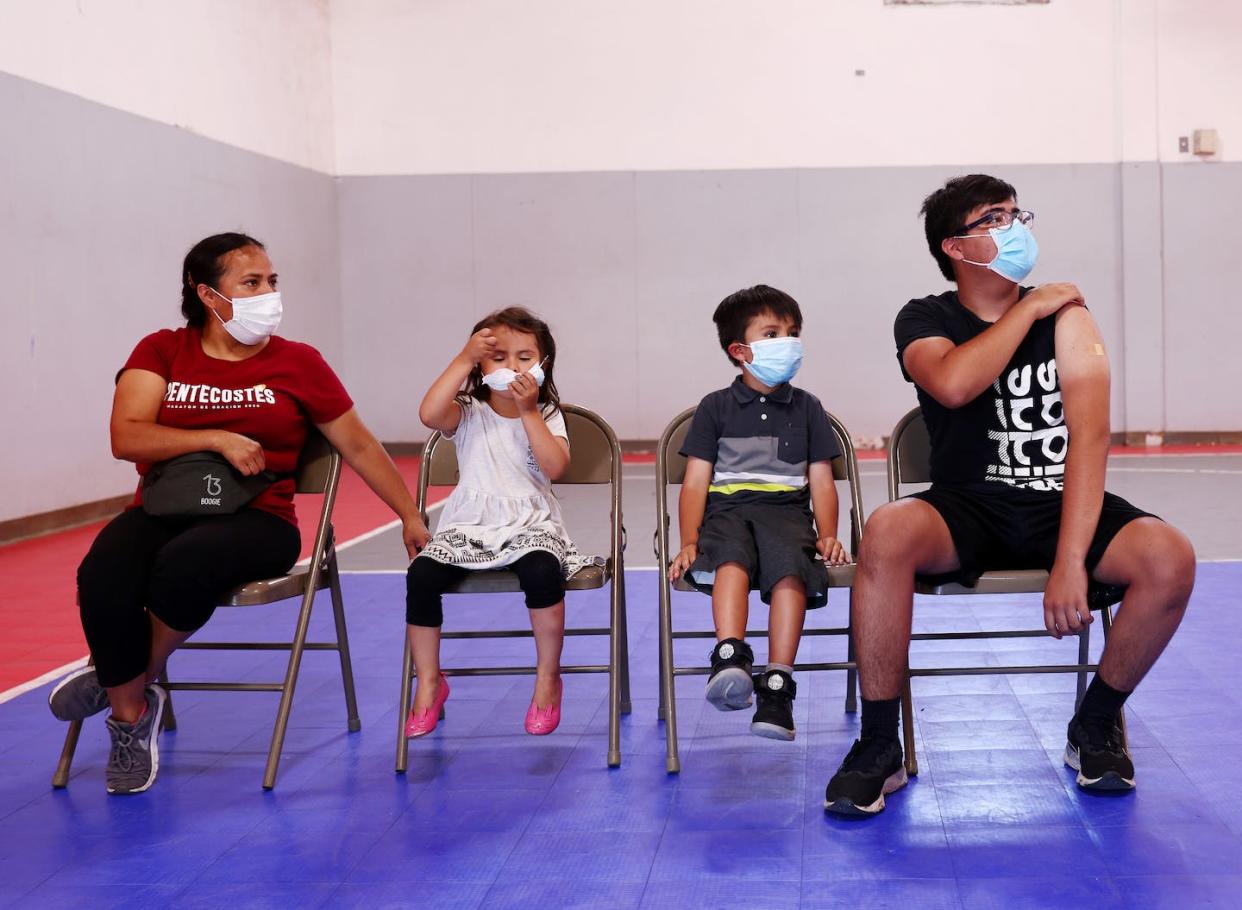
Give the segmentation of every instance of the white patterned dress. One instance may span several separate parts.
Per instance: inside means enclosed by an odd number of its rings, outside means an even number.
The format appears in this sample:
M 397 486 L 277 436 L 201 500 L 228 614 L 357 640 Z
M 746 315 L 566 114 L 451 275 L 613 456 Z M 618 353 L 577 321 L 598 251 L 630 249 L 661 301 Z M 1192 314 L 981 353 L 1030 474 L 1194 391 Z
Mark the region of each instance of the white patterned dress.
M 580 555 L 568 536 L 551 483 L 538 464 L 520 418 L 505 418 L 494 411 L 487 403 L 472 399 L 462 405 L 461 421 L 453 435 L 460 474 L 458 484 L 444 504 L 435 534 L 419 556 L 469 569 L 494 569 L 508 566 L 530 552 L 547 551 L 558 558 L 566 578 L 593 561 Z M 558 409 L 544 419 L 553 436 L 568 439 L 564 417 Z

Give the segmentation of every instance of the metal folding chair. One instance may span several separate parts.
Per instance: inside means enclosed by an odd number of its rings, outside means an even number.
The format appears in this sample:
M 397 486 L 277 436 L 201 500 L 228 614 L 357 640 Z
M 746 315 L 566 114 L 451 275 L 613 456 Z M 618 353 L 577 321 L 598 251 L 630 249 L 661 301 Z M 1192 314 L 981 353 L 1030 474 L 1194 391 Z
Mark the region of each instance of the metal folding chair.
M 665 721 L 666 769 L 670 774 L 680 772 L 676 714 L 675 681 L 677 676 L 709 674 L 710 667 L 703 665 L 675 667 L 673 645 L 676 639 L 715 639 L 715 631 L 673 631 L 671 590 L 696 591 L 683 577 L 674 584 L 668 581 L 667 568 L 671 562 L 668 487 L 684 481 L 686 458 L 678 453 L 687 435 L 696 408 L 689 408 L 673 419 L 665 429 L 658 444 L 656 470 L 657 521 L 655 548 L 659 573 L 660 623 L 660 694 L 659 717 Z M 861 538 L 863 515 L 856 454 L 849 434 L 837 418 L 826 412 L 842 453 L 832 463 L 834 479 L 847 481 L 849 487 L 851 553 L 856 553 Z M 797 663 L 794 670 L 847 670 L 846 712 L 856 711 L 856 667 L 850 625 L 842 628 L 804 629 L 803 636 L 847 636 L 847 660 L 842 662 Z M 828 566 L 828 584 L 830 588 L 852 588 L 855 565 Z M 767 637 L 767 630 L 748 631 L 747 637 Z
M 888 492 L 890 501 L 898 499 L 903 485 L 930 483 L 930 441 L 920 408 L 915 408 L 904 416 L 893 430 L 888 451 Z M 927 595 L 962 595 L 1040 593 L 1045 590 L 1049 573 L 1042 570 L 999 570 L 985 572 L 974 587 L 916 578 L 915 593 Z M 1090 625 L 1079 634 L 1078 663 L 987 667 L 930 667 L 909 669 L 909 677 L 1063 673 L 1078 673 L 1075 706 L 1081 701 L 1087 685 L 1087 673 L 1098 670 L 1098 665 L 1089 663 Z M 911 641 L 931 641 L 1018 638 L 1044 638 L 1049 634 L 1043 628 L 1035 630 L 972 631 L 911 634 Z M 1112 606 L 1121 600 L 1124 589 L 1094 582 L 1089 586 L 1088 601 L 1090 610 L 1100 610 L 1105 641 L 1112 625 Z M 912 712 L 903 710 L 902 717 L 907 774 L 918 774 L 913 727 Z M 1124 736 L 1124 714 L 1120 720 Z
M 610 550 L 602 565 L 587 565 L 566 580 L 566 591 L 598 589 L 610 584 L 610 623 L 608 627 L 566 628 L 565 636 L 609 636 L 610 654 L 608 664 L 561 666 L 561 673 L 607 673 L 609 677 L 609 737 L 607 759 L 610 768 L 621 765 L 620 716 L 631 711 L 624 575 L 624 529 L 622 519 L 622 456 L 617 438 L 611 427 L 599 416 L 584 408 L 562 403 L 571 450 L 570 466 L 556 484 L 608 484 L 610 488 Z M 426 521 L 427 490 L 429 486 L 453 486 L 459 477 L 454 443 L 437 432 L 432 434 L 423 451 L 417 499 L 418 508 Z M 462 594 L 521 592 L 516 573 L 506 570 L 473 570 L 447 592 Z M 407 635 L 404 653 L 397 730 L 396 771 L 403 774 L 408 768 L 409 742 L 403 731 L 411 702 L 411 686 L 415 673 Z M 534 675 L 535 666 L 518 667 L 467 667 L 442 669 L 446 676 Z M 530 629 L 496 631 L 443 631 L 441 640 L 527 638 L 534 637 Z
M 339 654 L 349 730 L 356 733 L 360 728 L 331 518 L 341 471 L 341 456 L 320 433 L 312 428 L 301 453 L 296 473 L 296 492 L 324 495 L 314 546 L 307 566 L 284 576 L 248 583 L 230 592 L 220 605 L 228 607 L 261 606 L 300 596 L 302 600 L 291 642 L 185 642 L 179 650 L 199 650 L 290 651 L 284 682 L 169 682 L 166 672 L 161 684 L 168 690 L 262 692 L 281 692 L 281 696 L 263 779 L 263 788 L 271 790 L 274 786 L 303 653 L 308 650 L 333 650 Z M 330 589 L 337 640 L 329 642 L 307 642 L 308 628 L 316 591 Z M 52 783 L 55 788 L 66 787 L 82 721 L 71 722 Z M 177 728 L 170 697 L 165 710 L 163 729 L 171 731 Z

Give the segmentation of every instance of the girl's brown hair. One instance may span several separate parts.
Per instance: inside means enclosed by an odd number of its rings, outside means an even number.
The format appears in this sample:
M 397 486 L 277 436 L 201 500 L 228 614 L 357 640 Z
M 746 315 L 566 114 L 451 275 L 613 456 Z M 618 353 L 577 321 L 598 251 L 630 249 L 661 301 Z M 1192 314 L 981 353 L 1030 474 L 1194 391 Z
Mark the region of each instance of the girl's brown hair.
M 485 328 L 507 327 L 511 330 L 533 335 L 536 341 L 545 376 L 544 384 L 539 389 L 538 400 L 545 418 L 560 409 L 560 400 L 554 377 L 556 357 L 556 344 L 547 323 L 524 307 L 512 306 L 491 313 L 476 323 L 471 331 L 471 336 Z M 457 396 L 459 402 L 466 404 L 470 398 L 486 402 L 492 390 L 482 382 L 483 373 L 480 364 L 475 364 L 468 375 L 465 386 Z

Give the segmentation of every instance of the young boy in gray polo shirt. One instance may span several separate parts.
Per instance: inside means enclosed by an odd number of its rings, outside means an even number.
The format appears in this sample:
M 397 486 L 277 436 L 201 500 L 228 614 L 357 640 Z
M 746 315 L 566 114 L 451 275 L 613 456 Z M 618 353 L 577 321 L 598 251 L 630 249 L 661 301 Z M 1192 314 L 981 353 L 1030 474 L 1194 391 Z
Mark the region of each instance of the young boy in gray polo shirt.
M 794 740 L 792 703 L 797 691 L 792 673 L 807 607 L 822 607 L 827 601 L 827 564 L 847 563 L 850 557 L 836 538 L 838 502 L 830 460 L 842 454 L 823 407 L 814 395 L 789 385 L 802 362 L 801 311 L 793 297 L 762 284 L 725 297 L 713 315 L 722 349 L 741 373 L 730 387 L 708 394 L 699 404 L 681 452 L 688 459 L 679 504 L 681 549 L 668 569 L 671 580 L 683 575 L 696 589 L 711 595 L 717 643 L 711 654 L 712 669 L 705 696 L 722 712 L 750 707 L 752 693 L 758 694 L 751 732 L 771 739 Z M 769 606 L 769 661 L 765 672 L 752 678 L 753 650 L 744 640 L 750 588 L 757 587 L 762 601 Z

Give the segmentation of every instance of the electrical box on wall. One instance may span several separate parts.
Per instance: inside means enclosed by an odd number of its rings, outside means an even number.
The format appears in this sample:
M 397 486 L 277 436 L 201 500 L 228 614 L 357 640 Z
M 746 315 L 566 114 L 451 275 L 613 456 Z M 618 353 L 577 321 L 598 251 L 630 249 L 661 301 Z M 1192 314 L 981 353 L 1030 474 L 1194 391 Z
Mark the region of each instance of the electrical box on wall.
M 1198 156 L 1215 156 L 1218 151 L 1218 135 L 1216 129 L 1195 129 L 1192 134 L 1193 148 L 1193 153 Z

